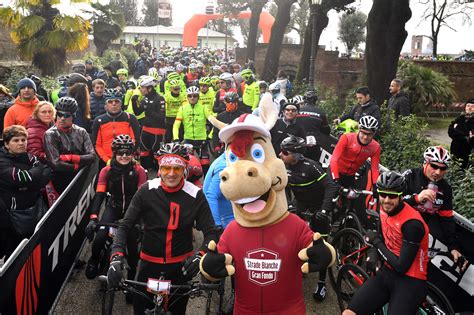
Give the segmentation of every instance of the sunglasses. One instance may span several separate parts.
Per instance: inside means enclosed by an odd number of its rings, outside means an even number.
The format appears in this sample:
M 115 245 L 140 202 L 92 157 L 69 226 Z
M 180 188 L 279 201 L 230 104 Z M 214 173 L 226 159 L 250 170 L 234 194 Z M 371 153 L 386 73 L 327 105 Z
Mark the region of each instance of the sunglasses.
M 178 175 L 179 176 L 183 175 L 184 173 L 185 168 L 181 166 L 168 166 L 162 165 L 164 166 L 160 166 L 160 172 L 162 175 L 166 175 L 169 174 L 173 169 L 174 174 Z
M 66 118 L 66 119 L 74 116 L 72 115 L 74 114 L 63 112 L 57 112 L 57 116 L 61 118 Z
M 360 130 L 360 134 L 361 133 L 366 136 L 369 137 L 373 137 L 374 135 L 374 133 L 370 132 L 365 132 L 367 131 Z
M 187 97 L 190 98 L 197 98 L 200 96 L 197 94 L 188 94 Z
M 400 197 L 403 193 L 401 192 L 385 191 L 381 190 L 377 190 L 378 193 L 380 198 L 384 198 L 395 199 Z
M 297 109 L 289 109 L 287 108 L 283 110 L 286 112 L 297 112 Z
M 118 156 L 131 156 L 133 152 L 129 150 L 118 150 L 116 154 Z
M 438 170 L 445 171 L 449 168 L 446 166 L 440 166 L 432 163 L 428 164 L 435 170 Z

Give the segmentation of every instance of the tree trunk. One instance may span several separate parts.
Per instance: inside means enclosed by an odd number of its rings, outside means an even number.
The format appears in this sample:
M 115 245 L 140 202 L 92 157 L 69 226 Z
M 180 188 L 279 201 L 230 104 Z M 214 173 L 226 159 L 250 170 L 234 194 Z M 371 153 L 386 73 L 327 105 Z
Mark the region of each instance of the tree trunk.
M 374 0 L 373 5 L 367 20 L 367 27 L 366 50 L 365 56 L 368 86 L 371 92 L 371 96 L 381 105 L 389 96 L 388 89 L 390 82 L 396 75 L 400 52 L 407 36 L 407 32 L 405 29 L 405 24 L 411 17 L 411 11 L 409 7 L 409 0 Z
M 305 34 L 302 52 L 297 72 L 296 81 L 299 82 L 307 81 L 309 77 L 310 60 L 311 54 L 312 36 L 312 18 L 310 14 L 306 29 Z M 329 20 L 327 16 L 328 10 L 324 10 L 321 5 L 317 5 L 316 12 L 316 55 L 317 57 L 318 45 L 319 41 L 322 31 L 327 27 Z
M 257 35 L 258 37 L 258 26 L 261 12 L 266 1 L 263 4 L 262 1 L 256 1 L 256 3 L 251 6 L 251 16 L 249 22 L 249 29 L 247 45 L 247 61 L 250 60 L 255 61 L 256 45 L 258 40 Z
M 97 40 L 94 39 L 94 44 L 96 47 L 97 56 L 102 57 L 104 53 L 108 48 L 108 43 L 103 41 Z
M 285 30 L 290 20 L 290 13 L 291 7 L 296 0 L 277 0 L 278 9 L 276 18 L 271 31 L 271 35 L 266 54 L 263 72 L 261 78 L 266 81 L 271 81 L 276 78 L 277 72 L 278 72 L 279 62 Z

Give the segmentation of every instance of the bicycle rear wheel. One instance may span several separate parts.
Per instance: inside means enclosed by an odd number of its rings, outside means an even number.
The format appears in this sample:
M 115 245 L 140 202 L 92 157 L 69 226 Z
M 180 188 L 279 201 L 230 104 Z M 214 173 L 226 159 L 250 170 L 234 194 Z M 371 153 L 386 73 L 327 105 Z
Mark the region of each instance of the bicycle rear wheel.
M 356 230 L 351 228 L 346 228 L 348 229 L 343 229 L 337 232 L 330 243 L 335 248 L 336 254 L 336 260 L 333 266 L 328 268 L 329 277 L 332 287 L 336 290 L 336 282 L 337 276 L 339 271 L 342 266 L 342 259 L 348 255 L 353 253 L 359 250 L 365 246 L 362 234 Z M 359 253 L 350 258 L 344 263 L 355 263 L 360 265 L 363 261 L 363 257 L 366 253 Z
M 433 283 L 427 282 L 427 293 L 426 297 L 419 308 L 417 315 L 434 315 L 451 314 L 455 313 L 453 308 L 446 296 L 442 292 L 441 290 L 437 288 Z
M 341 223 L 341 227 L 342 229 L 351 228 L 356 230 L 362 233 L 362 226 L 360 220 L 355 212 L 349 211 L 346 215 L 342 220 Z
M 338 272 L 335 290 L 337 295 L 338 302 L 341 312 L 345 310 L 356 291 L 358 290 L 369 277 L 369 276 L 363 268 L 357 265 L 353 264 L 344 264 Z
M 101 314 L 104 315 L 111 315 L 113 314 L 113 310 L 115 294 L 115 290 L 113 289 L 107 289 L 104 293 L 102 303 L 102 310 Z

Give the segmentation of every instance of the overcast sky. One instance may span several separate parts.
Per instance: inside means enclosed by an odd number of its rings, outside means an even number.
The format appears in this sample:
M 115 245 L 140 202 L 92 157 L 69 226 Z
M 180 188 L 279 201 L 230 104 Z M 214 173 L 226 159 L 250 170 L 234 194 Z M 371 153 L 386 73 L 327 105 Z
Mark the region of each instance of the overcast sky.
M 447 28 L 442 28 L 439 37 L 438 52 L 454 54 L 461 53 L 463 49 L 467 49 L 474 50 L 474 26 L 470 25 L 462 25 L 460 16 L 459 18 L 454 18 L 453 25 L 459 31 L 455 32 Z M 183 26 L 192 15 L 198 13 L 204 13 L 205 8 L 208 0 L 171 0 L 173 7 L 173 23 L 177 26 Z M 417 0 L 411 0 L 412 17 L 406 25 L 408 36 L 403 48 L 401 52 L 409 52 L 411 47 L 411 35 L 429 35 L 430 31 L 430 27 L 428 22 L 423 22 L 418 26 L 420 19 L 426 8 L 425 5 L 420 4 Z M 335 11 L 331 11 L 329 18 L 329 24 L 322 34 L 320 41 L 320 45 L 325 45 L 329 48 L 338 46 L 341 51 L 344 45 L 337 40 L 338 20 L 339 15 Z M 359 0 L 355 3 L 361 11 L 368 14 L 371 8 L 372 1 L 364 0 Z

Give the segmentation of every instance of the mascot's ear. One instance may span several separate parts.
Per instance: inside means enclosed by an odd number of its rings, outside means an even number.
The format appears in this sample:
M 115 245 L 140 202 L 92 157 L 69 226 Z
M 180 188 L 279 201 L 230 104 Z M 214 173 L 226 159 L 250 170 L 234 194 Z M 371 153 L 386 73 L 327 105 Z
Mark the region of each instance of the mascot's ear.
M 260 114 L 259 112 L 260 117 L 264 123 L 267 130 L 271 130 L 275 124 L 278 118 L 278 112 L 273 103 L 273 99 L 271 94 L 267 91 L 261 98 L 259 108 L 260 106 Z
M 221 129 L 228 125 L 227 124 L 220 121 L 212 115 L 209 115 L 207 119 L 208 119 L 211 124 L 215 127 L 220 130 Z

